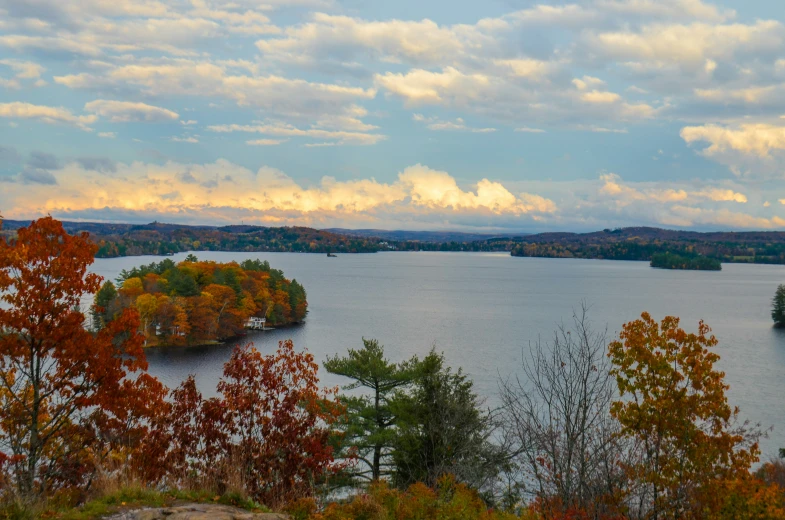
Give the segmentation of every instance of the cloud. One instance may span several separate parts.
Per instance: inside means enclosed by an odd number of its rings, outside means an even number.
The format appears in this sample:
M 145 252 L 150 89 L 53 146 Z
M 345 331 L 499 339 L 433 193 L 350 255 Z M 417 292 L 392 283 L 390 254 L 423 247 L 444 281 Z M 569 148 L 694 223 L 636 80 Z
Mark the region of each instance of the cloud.
M 53 174 L 47 170 L 33 167 L 25 167 L 19 175 L 18 177 L 18 181 L 24 184 L 58 185 L 58 183 Z
M 112 139 L 116 138 L 117 134 L 114 132 L 99 132 L 97 135 L 102 138 L 108 138 Z
M 546 133 L 546 131 L 542 129 L 529 127 L 519 127 L 514 129 L 515 132 L 532 133 Z
M 58 172 L 59 186 L 55 189 L 45 186 L 33 189 L 10 188 L 0 198 L 8 213 L 17 216 L 46 212 L 61 216 L 87 212 L 115 210 L 138 214 L 196 215 L 215 221 L 232 221 L 240 217 L 247 221 L 317 223 L 360 221 L 380 223 L 416 219 L 447 221 L 466 218 L 532 218 L 555 212 L 556 205 L 546 198 L 530 193 L 514 193 L 498 182 L 482 179 L 472 187 L 463 188 L 448 173 L 417 165 L 403 169 L 393 183 L 382 183 L 372 179 L 341 181 L 325 176 L 316 186 L 302 186 L 279 170 L 264 166 L 255 172 L 223 160 L 207 165 L 168 163 L 161 165 L 139 163 L 118 164 L 116 174 L 109 176 L 85 168 L 78 161 L 68 164 Z
M 440 26 L 431 20 L 411 21 L 400 20 L 370 21 L 344 16 L 315 13 L 309 22 L 286 28 L 283 37 L 257 41 L 256 45 L 265 58 L 312 66 L 322 64 L 323 60 L 334 61 L 347 68 L 352 62 L 363 57 L 396 63 L 402 62 L 428 66 L 438 65 L 453 61 L 460 55 L 469 53 L 491 39 L 475 27 L 466 25 L 454 26 Z
M 699 200 L 703 199 L 716 202 L 728 202 L 745 203 L 749 200 L 745 195 L 730 189 L 725 189 L 710 187 L 694 190 L 687 190 L 683 188 L 662 188 L 657 186 L 649 185 L 642 189 L 633 187 L 623 182 L 620 176 L 613 174 L 604 174 L 599 177 L 603 184 L 598 192 L 611 197 L 619 203 L 624 205 L 647 201 L 666 203 L 682 202 L 690 200 Z
M 80 157 L 76 159 L 76 163 L 80 165 L 84 169 L 90 171 L 96 171 L 102 173 L 113 173 L 117 171 L 117 163 L 114 161 L 106 157 Z
M 87 112 L 94 113 L 112 122 L 164 122 L 180 119 L 177 113 L 167 109 L 139 102 L 130 102 L 98 99 L 87 103 L 84 108 Z
M 26 163 L 29 167 L 37 169 L 44 169 L 48 170 L 60 168 L 60 163 L 56 156 L 49 153 L 37 151 L 32 151 Z
M 698 152 L 705 157 L 725 165 L 737 176 L 741 178 L 776 179 L 785 178 L 785 126 L 766 123 L 751 123 L 735 125 L 717 125 L 713 124 L 684 127 L 679 134 L 687 144 L 704 143 L 708 144 Z
M 188 143 L 194 144 L 199 142 L 198 138 L 193 136 L 173 136 L 168 139 L 173 142 Z
M 362 124 L 357 115 L 365 110 L 356 103 L 366 100 L 372 100 L 376 95 L 376 89 L 349 86 L 340 84 L 312 82 L 275 75 L 264 76 L 236 74 L 235 64 L 179 59 L 164 59 L 151 63 L 147 61 L 109 68 L 101 74 L 83 73 L 54 77 L 56 83 L 75 89 L 107 90 L 136 88 L 143 96 L 192 96 L 202 98 L 224 98 L 234 101 L 238 106 L 261 110 L 266 114 L 301 122 L 311 121 L 315 119 L 338 121 L 343 121 L 350 125 Z
M 599 104 L 611 104 L 617 102 L 621 99 L 621 95 L 611 92 L 606 92 L 594 90 L 593 91 L 584 93 L 580 96 L 582 100 L 588 103 Z
M 743 124 L 736 127 L 714 125 L 694 126 L 682 128 L 680 135 L 687 143 L 702 142 L 707 142 L 710 146 L 702 150 L 703 155 L 716 156 L 729 151 L 734 151 L 746 155 L 765 159 L 771 157 L 774 152 L 785 151 L 785 126 L 779 126 L 767 124 Z
M 240 125 L 236 124 L 214 125 L 208 126 L 209 131 L 221 133 L 229 133 L 236 132 L 257 133 L 285 137 L 303 137 L 319 139 L 327 139 L 334 144 L 346 145 L 373 145 L 387 137 L 383 135 L 339 130 L 330 130 L 313 126 L 304 130 L 279 121 L 268 121 L 252 125 Z
M 703 69 L 707 59 L 720 60 L 730 59 L 739 52 L 776 52 L 785 42 L 785 28 L 780 22 L 772 20 L 758 20 L 755 24 L 747 25 L 738 23 L 722 25 L 699 22 L 688 24 L 655 24 L 645 25 L 638 33 L 632 30 L 591 33 L 587 35 L 587 43 L 593 51 L 601 53 L 604 57 L 625 60 L 640 60 L 650 62 L 678 63 Z
M 457 118 L 454 120 L 442 120 L 437 117 L 426 117 L 421 114 L 413 114 L 412 119 L 415 121 L 425 123 L 428 129 L 436 131 L 466 131 L 474 133 L 492 133 L 497 131 L 497 128 L 483 127 L 480 128 L 467 126 L 462 118 Z
M 90 131 L 89 124 L 94 123 L 97 119 L 96 115 L 78 116 L 74 115 L 68 110 L 62 107 L 53 107 L 33 104 L 22 102 L 12 102 L 8 103 L 0 103 L 0 117 L 20 119 L 31 119 L 40 121 L 49 124 L 64 124 L 74 126 L 86 131 Z
M 415 106 L 423 104 L 439 104 L 443 105 L 458 104 L 464 104 L 480 97 L 491 87 L 491 79 L 487 76 L 480 74 L 466 74 L 453 67 L 446 67 L 440 72 L 433 72 L 421 69 L 416 69 L 404 74 L 389 73 L 375 76 L 375 82 L 391 94 L 403 99 L 406 106 Z
M 0 86 L 10 89 L 21 89 L 23 83 L 37 87 L 43 86 L 47 84 L 44 80 L 40 79 L 41 74 L 45 71 L 44 67 L 34 62 L 11 59 L 0 59 L 0 64 L 10 68 L 14 74 L 13 78 L 7 79 L 0 77 Z
M 288 141 L 288 139 L 256 139 L 254 140 L 247 140 L 246 143 L 250 145 L 257 146 L 275 146 L 283 143 Z

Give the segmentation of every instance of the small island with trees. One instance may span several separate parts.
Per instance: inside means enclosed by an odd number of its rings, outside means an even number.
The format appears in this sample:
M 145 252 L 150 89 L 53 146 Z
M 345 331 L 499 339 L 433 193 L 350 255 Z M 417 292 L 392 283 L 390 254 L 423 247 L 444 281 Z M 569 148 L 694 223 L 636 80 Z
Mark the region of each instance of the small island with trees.
M 108 280 L 96 294 L 91 314 L 93 329 L 100 330 L 126 309 L 133 307 L 140 315 L 140 332 L 145 336 L 145 346 L 191 345 L 217 342 L 242 334 L 249 317 L 266 318 L 266 322 L 275 328 L 299 323 L 306 317 L 307 305 L 305 289 L 295 280 L 287 280 L 282 271 L 271 268 L 267 261 L 247 260 L 241 263 L 219 263 L 211 261 L 200 261 L 190 253 L 184 262 L 176 263 L 170 259 L 122 271 L 115 284 Z
M 687 270 L 704 270 L 717 271 L 721 270 L 721 263 L 719 260 L 700 255 L 692 256 L 684 256 L 667 252 L 662 253 L 656 253 L 652 255 L 650 265 L 655 268 Z

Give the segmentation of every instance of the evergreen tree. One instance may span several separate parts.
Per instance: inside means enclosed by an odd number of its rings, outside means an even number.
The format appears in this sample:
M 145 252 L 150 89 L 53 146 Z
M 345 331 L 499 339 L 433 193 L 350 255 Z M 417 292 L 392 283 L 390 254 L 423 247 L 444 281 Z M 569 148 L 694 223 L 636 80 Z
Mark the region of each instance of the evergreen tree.
M 398 393 L 391 409 L 398 415 L 398 430 L 392 455 L 395 467 L 394 483 L 403 488 L 420 481 L 434 487 L 440 477 L 451 473 L 459 481 L 477 489 L 485 489 L 495 478 L 506 459 L 505 451 L 490 441 L 497 424 L 496 419 L 488 412 L 481 410 L 482 402 L 474 392 L 473 383 L 460 369 L 456 372 L 445 366 L 444 356 L 433 351 L 419 364 L 413 391 L 409 394 Z
M 92 328 L 96 331 L 103 329 L 113 318 L 115 314 L 119 311 L 118 306 L 115 300 L 117 293 L 115 285 L 110 281 L 106 281 L 96 294 L 91 308 Z
M 350 378 L 355 382 L 343 387 L 344 391 L 360 388 L 370 389 L 371 395 L 344 395 L 340 398 L 348 409 L 344 445 L 356 447 L 359 460 L 367 467 L 356 472 L 354 476 L 370 480 L 376 480 L 389 473 L 385 468 L 389 465 L 386 461 L 395 438 L 394 426 L 397 418 L 391 408 L 391 401 L 395 391 L 412 383 L 417 363 L 416 358 L 400 364 L 393 363 L 384 358 L 384 347 L 373 339 L 363 339 L 363 348 L 359 350 L 350 349 L 346 357 L 328 358 L 324 365 L 327 371 Z
M 785 285 L 779 285 L 772 302 L 772 310 L 771 315 L 776 327 L 785 327 Z

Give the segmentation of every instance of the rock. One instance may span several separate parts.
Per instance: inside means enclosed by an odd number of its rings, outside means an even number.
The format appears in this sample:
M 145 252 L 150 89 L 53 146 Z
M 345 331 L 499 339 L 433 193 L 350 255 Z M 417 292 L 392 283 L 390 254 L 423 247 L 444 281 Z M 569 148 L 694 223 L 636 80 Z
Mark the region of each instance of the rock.
M 110 516 L 105 520 L 290 520 L 287 515 L 275 513 L 256 513 L 233 507 L 214 504 L 187 504 L 170 507 L 156 508 L 148 508 L 124 512 Z

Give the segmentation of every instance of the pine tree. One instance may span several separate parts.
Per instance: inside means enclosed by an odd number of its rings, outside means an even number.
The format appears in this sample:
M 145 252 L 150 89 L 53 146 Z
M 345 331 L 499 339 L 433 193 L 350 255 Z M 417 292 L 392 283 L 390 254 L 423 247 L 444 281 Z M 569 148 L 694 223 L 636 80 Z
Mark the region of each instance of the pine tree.
M 412 383 L 417 362 L 416 358 L 400 364 L 393 363 L 384 358 L 384 347 L 372 339 L 363 339 L 363 348 L 359 350 L 350 349 L 346 357 L 328 358 L 324 365 L 325 369 L 331 373 L 342 375 L 355 381 L 351 384 L 344 386 L 342 390 L 352 390 L 362 387 L 370 390 L 371 395 L 344 395 L 340 398 L 349 410 L 345 432 L 344 445 L 356 447 L 358 458 L 365 466 L 354 474 L 355 477 L 370 480 L 376 480 L 388 473 L 384 468 L 395 437 L 394 425 L 397 419 L 390 406 L 395 391 Z
M 785 285 L 779 285 L 772 301 L 772 311 L 771 315 L 775 325 L 775 327 L 785 327 Z

